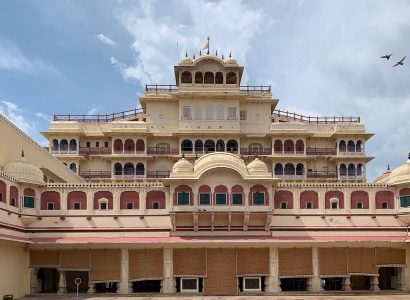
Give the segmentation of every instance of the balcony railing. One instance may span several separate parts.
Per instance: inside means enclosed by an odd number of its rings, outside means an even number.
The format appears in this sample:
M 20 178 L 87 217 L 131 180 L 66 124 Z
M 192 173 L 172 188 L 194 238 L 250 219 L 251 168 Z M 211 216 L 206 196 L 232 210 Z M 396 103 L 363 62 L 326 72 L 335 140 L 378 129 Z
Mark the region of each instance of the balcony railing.
M 162 171 L 158 170 L 156 171 L 147 171 L 147 178 L 168 178 L 170 175 L 170 171 Z
M 152 84 L 148 85 L 145 85 L 145 91 L 151 93 L 166 93 L 177 92 L 178 90 L 178 86 L 174 85 L 173 85 Z M 270 93 L 271 91 L 271 86 L 262 86 L 264 85 L 254 86 L 249 85 L 247 86 L 240 86 L 240 93 L 245 94 L 253 94 Z M 219 86 L 223 87 L 225 86 L 216 84 L 216 86 Z M 213 85 L 211 84 L 204 84 L 207 86 Z M 200 87 L 200 84 L 196 85 Z
M 291 151 L 287 150 L 274 150 L 273 155 L 282 155 L 287 156 L 291 155 L 289 156 L 296 155 L 303 155 L 305 154 L 304 151 L 292 150 Z
M 52 149 L 51 152 L 52 154 L 61 155 L 76 155 L 78 154 L 76 149 L 69 150 L 67 149 L 59 149 L 61 150 L 56 149 Z
M 80 172 L 80 176 L 87 180 L 98 179 L 110 179 L 111 177 L 111 172 L 109 171 L 94 171 L 88 170 L 90 171 L 82 171 Z
M 73 121 L 89 123 L 110 122 L 121 120 L 140 115 L 144 113 L 143 108 L 134 108 L 136 109 L 109 114 L 85 115 L 70 115 L 72 114 L 64 115 L 54 115 L 54 121 Z
M 343 180 L 363 180 L 365 179 L 365 175 L 340 175 L 340 179 Z
M 112 150 L 111 148 L 95 147 L 80 147 L 79 151 L 80 155 L 85 156 L 91 156 L 96 155 L 94 156 L 103 155 L 108 155 L 112 154 Z
M 339 155 L 344 156 L 361 156 L 365 155 L 365 152 L 363 151 L 339 151 Z
M 148 147 L 147 150 L 147 154 L 150 155 L 160 156 L 175 155 L 179 155 L 179 150 L 177 149 L 164 149 L 153 147 Z
M 270 148 L 255 149 L 241 148 L 240 150 L 240 154 L 243 155 L 272 155 L 272 149 Z
M 337 179 L 337 173 L 334 171 L 308 171 L 307 174 L 307 178 L 310 179 Z
M 335 117 L 319 116 L 305 116 L 300 114 L 294 113 L 287 111 L 278 110 L 274 110 L 272 114 L 281 117 L 290 118 L 295 121 L 303 122 L 311 124 L 326 124 L 349 123 L 360 123 L 360 117 L 339 117 L 333 116 Z
M 305 175 L 301 174 L 295 175 L 290 175 L 280 174 L 282 175 L 275 174 L 274 177 L 283 179 L 287 180 L 285 179 L 294 179 L 301 180 L 305 178 Z
M 115 179 L 142 179 L 146 176 L 143 174 L 114 174 L 113 177 Z
M 310 147 L 306 149 L 306 154 L 309 155 L 328 155 L 328 156 L 332 155 L 336 155 L 337 153 L 337 152 L 336 148 L 315 148 L 317 147 L 311 148 Z

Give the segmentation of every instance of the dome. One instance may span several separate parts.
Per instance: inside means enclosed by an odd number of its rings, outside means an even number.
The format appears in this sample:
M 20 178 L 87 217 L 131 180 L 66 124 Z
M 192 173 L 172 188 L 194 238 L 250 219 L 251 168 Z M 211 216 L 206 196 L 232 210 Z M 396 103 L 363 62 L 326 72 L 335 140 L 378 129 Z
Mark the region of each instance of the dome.
M 409 155 L 408 159 L 405 164 L 404 164 L 393 170 L 388 178 L 387 183 L 391 185 L 397 185 L 405 183 L 410 183 L 410 152 Z
M 39 168 L 32 164 L 26 161 L 24 157 L 24 153 L 22 153 L 22 157 L 20 161 L 11 162 L 5 165 L 4 172 L 13 177 L 19 182 L 21 182 L 41 185 L 44 184 L 43 177 L 43 173 Z
M 257 158 L 254 159 L 254 160 L 247 165 L 248 172 L 251 174 L 260 173 L 264 173 L 268 172 L 268 168 L 266 164 L 264 162 Z
M 180 64 L 192 64 L 193 62 L 193 60 L 192 59 L 188 57 L 185 57 L 181 59 Z
M 174 173 L 192 173 L 194 169 L 193 165 L 189 161 L 184 158 L 180 158 L 173 166 L 172 171 Z

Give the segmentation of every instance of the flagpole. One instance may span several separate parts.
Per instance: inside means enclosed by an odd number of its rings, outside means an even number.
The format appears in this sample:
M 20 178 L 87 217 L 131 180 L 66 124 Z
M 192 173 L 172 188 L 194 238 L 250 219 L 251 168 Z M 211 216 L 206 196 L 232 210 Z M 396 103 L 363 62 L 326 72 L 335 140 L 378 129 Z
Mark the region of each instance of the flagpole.
M 179 45 L 177 41 L 177 65 L 179 62 Z
M 208 44 L 207 54 L 209 55 L 210 51 L 209 48 L 210 50 L 210 44 L 209 43 L 210 39 L 209 35 L 207 38 Z

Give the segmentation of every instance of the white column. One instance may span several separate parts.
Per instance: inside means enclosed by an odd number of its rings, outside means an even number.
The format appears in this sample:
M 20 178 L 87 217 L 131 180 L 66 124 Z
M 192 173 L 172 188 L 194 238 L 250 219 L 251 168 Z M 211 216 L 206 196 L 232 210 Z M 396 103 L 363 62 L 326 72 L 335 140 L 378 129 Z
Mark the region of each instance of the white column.
M 348 277 L 344 278 L 343 285 L 343 290 L 347 292 L 348 292 L 352 291 L 351 286 L 351 279 L 349 275 Z
M 89 281 L 88 286 L 87 294 L 94 294 L 96 293 L 95 284 L 95 283 L 90 282 Z
M 322 288 L 321 279 L 319 276 L 319 250 L 317 247 L 313 247 L 312 250 L 312 258 L 313 274 L 313 278 L 309 279 L 311 280 L 311 291 L 314 292 L 318 292 L 322 291 Z
M 171 248 L 164 248 L 163 255 L 164 264 L 162 288 L 162 293 L 167 294 L 171 294 L 175 292 L 174 287 L 173 266 L 173 249 Z
M 37 292 L 37 268 L 33 267 L 31 268 L 30 269 L 30 294 L 36 294 Z
M 128 249 L 121 249 L 121 279 L 118 291 L 117 292 L 121 294 L 127 294 L 132 293 L 132 288 L 130 292 L 129 275 L 129 254 Z
M 117 215 L 120 213 L 120 192 L 118 190 L 114 190 L 113 193 L 113 212 L 116 216 Z
M 379 280 L 378 276 L 372 276 L 371 279 L 371 285 L 370 290 L 372 290 L 374 292 L 380 292 L 379 284 Z
M 281 292 L 279 274 L 279 263 L 278 248 L 269 248 L 269 277 L 267 278 L 266 287 L 266 292 L 271 293 L 276 293 Z
M 376 212 L 376 208 L 375 193 L 374 189 L 371 189 L 368 194 L 369 194 L 369 209 L 371 214 L 375 214 Z
M 66 272 L 61 270 L 59 270 L 59 286 L 57 294 L 59 294 L 59 295 L 67 293 L 66 276 Z

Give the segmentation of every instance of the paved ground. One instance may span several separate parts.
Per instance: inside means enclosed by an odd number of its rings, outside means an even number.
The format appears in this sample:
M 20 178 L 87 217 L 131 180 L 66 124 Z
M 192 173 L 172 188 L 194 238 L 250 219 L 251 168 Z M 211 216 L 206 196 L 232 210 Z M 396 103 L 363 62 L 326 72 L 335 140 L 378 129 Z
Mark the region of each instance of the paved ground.
M 227 297 L 217 296 L 188 296 L 158 297 L 141 296 L 139 297 L 132 296 L 126 297 L 122 296 L 86 297 L 81 299 L 96 300 L 129 300 L 133 299 L 138 300 L 153 300 L 155 299 L 162 300 L 221 300 L 225 299 L 232 300 L 303 300 L 307 299 L 312 300 L 387 300 L 410 300 L 410 294 L 393 294 L 381 293 L 376 295 L 368 293 L 360 293 L 356 294 L 343 295 L 341 294 L 325 295 L 291 295 L 269 296 L 231 296 Z M 20 300 L 38 300 L 43 299 L 47 300 L 56 299 L 76 299 L 75 296 L 71 296 L 59 297 L 54 295 L 52 296 L 37 296 L 20 298 Z

